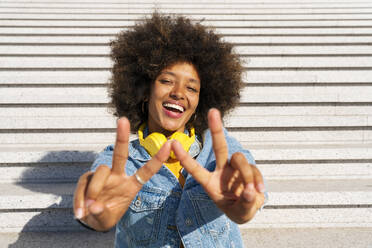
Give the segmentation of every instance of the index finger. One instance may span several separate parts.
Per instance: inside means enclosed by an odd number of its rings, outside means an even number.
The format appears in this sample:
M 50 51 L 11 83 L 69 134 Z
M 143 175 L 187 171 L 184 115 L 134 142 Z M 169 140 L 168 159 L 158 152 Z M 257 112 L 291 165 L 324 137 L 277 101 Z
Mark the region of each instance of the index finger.
M 208 122 L 211 133 L 213 144 L 213 149 L 215 154 L 216 160 L 216 169 L 220 169 L 224 167 L 227 163 L 228 159 L 228 148 L 226 140 L 224 135 L 222 122 L 220 113 L 217 109 L 213 108 L 209 110 L 208 117 Z
M 116 140 L 114 149 L 112 167 L 112 172 L 120 174 L 121 173 L 125 173 L 124 170 L 125 166 L 128 156 L 128 147 L 130 131 L 130 126 L 129 122 L 127 118 L 124 117 L 119 119 L 117 123 L 117 127 Z
M 211 173 L 206 169 L 204 168 L 185 151 L 182 146 L 178 141 L 174 140 L 172 143 L 172 148 L 177 158 L 180 162 L 183 167 L 187 170 L 187 172 L 191 174 L 194 178 L 196 180 L 207 190 L 205 191 L 210 191 L 207 187 L 211 177 Z

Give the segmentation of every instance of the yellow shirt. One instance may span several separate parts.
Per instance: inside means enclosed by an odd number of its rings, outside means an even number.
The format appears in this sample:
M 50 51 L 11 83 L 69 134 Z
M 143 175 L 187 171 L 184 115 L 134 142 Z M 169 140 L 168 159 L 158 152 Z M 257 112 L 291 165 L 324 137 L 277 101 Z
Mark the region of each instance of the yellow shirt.
M 164 163 L 167 168 L 175 175 L 179 182 L 182 188 L 183 188 L 185 181 L 185 179 L 181 172 L 182 168 L 183 168 L 179 161 L 175 161 L 175 162 Z
M 182 168 L 183 168 L 179 161 L 174 161 L 176 162 L 164 163 L 167 168 L 176 176 L 182 188 L 183 188 L 185 181 L 185 179 L 182 173 L 181 172 Z M 183 248 L 184 247 L 182 243 L 182 241 L 180 247 L 181 248 Z

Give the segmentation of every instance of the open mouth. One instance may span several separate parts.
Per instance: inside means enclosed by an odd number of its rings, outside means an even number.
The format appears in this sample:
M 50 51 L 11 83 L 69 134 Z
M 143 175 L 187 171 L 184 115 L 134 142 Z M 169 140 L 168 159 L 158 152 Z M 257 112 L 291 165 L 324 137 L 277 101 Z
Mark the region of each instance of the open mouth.
M 163 106 L 165 108 L 169 111 L 175 112 L 178 113 L 182 113 L 184 112 L 184 108 L 181 106 L 176 104 L 168 103 L 164 103 Z

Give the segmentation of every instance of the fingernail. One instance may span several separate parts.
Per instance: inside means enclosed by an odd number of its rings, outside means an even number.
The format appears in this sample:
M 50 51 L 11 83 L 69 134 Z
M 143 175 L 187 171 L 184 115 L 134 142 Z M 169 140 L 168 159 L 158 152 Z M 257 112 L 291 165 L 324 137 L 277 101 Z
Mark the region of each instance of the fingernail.
M 94 200 L 89 199 L 87 200 L 86 201 L 86 207 L 88 208 L 91 204 L 95 202 Z
M 248 183 L 247 188 L 248 191 L 252 192 L 254 189 L 254 184 L 252 183 Z
M 245 190 L 244 193 L 244 197 L 247 202 L 252 202 L 254 200 L 254 196 L 255 196 L 253 192 L 249 189 L 247 190 Z
M 259 183 L 257 187 L 259 192 L 262 193 L 266 192 L 265 191 L 265 187 L 263 183 Z
M 99 206 L 96 205 L 92 207 L 91 212 L 96 215 L 100 214 L 103 210 L 103 208 L 102 207 L 98 205 Z
M 82 208 L 78 208 L 76 211 L 75 218 L 80 219 L 83 217 L 83 209 Z

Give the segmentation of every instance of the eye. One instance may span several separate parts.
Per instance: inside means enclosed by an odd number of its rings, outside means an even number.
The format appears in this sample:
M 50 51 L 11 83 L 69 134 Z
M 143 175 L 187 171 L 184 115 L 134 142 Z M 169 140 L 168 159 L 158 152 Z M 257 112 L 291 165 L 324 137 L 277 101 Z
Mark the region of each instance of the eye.
M 159 81 L 163 84 L 169 84 L 172 82 L 170 80 L 166 79 L 160 79 Z
M 196 88 L 188 86 L 187 89 L 192 92 L 197 93 L 198 91 Z

